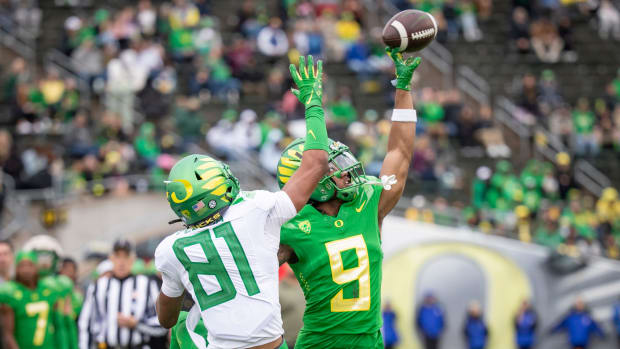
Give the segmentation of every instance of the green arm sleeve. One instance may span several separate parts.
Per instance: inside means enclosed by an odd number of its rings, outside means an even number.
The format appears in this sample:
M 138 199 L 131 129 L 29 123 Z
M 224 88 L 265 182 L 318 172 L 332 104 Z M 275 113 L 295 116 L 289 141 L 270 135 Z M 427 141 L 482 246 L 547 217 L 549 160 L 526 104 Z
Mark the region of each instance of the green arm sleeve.
M 328 146 L 328 139 L 323 108 L 319 106 L 313 106 L 305 110 L 306 128 L 307 130 L 304 150 L 308 150 L 315 149 L 329 151 Z

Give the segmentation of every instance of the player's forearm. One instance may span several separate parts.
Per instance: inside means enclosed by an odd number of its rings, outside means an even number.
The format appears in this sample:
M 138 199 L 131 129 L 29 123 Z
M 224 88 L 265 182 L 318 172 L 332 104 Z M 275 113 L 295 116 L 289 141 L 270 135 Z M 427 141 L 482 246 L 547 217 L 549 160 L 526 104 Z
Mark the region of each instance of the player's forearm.
M 19 346 L 18 346 L 14 336 L 14 329 L 12 328 L 5 327 L 5 323 L 1 324 L 3 325 L 2 338 L 3 348 L 12 349 L 19 349 Z
M 156 309 L 159 322 L 162 327 L 169 329 L 173 327 L 177 322 L 181 307 L 183 296 L 175 298 L 169 297 L 162 293 L 160 293 L 157 299 L 156 304 Z
M 19 347 L 12 333 L 8 334 L 5 332 L 3 335 L 3 340 L 4 348 L 11 349 L 19 349 Z
M 412 109 L 414 108 L 413 104 L 413 100 L 411 92 L 406 90 L 400 89 L 396 89 L 395 96 L 394 110 L 395 109 Z
M 393 119 L 388 140 L 387 151 L 381 175 L 396 175 L 398 181 L 403 185 L 408 173 L 409 166 L 412 159 L 415 136 L 416 124 L 416 119 L 415 110 L 413 110 L 413 100 L 410 92 L 402 89 L 396 89 L 394 112 L 392 118 Z
M 14 313 L 12 308 L 5 304 L 0 304 L 0 323 L 2 330 L 2 342 L 5 348 L 12 349 L 19 349 L 16 341 L 14 337 L 15 321 Z
M 300 167 L 300 170 L 309 175 L 308 180 L 314 183 L 318 182 L 328 170 L 328 139 L 323 108 L 320 106 L 313 106 L 305 109 L 306 129 L 306 138 L 304 146 L 304 151 Z
M 305 109 L 306 130 L 306 138 L 304 147 L 305 151 L 314 149 L 328 151 L 328 139 L 323 108 L 320 106 L 312 106 Z
M 303 208 L 310 198 L 316 186 L 321 179 L 328 171 L 328 166 L 327 162 L 328 156 L 326 151 L 314 149 L 304 151 L 300 167 L 292 176 L 282 190 L 287 193 L 298 213 Z
M 413 99 L 410 91 L 400 89 L 396 89 L 394 110 L 392 118 L 392 123 L 388 140 L 388 147 L 387 152 L 393 154 L 393 156 L 399 157 L 398 161 L 405 161 L 408 169 L 413 153 L 413 148 L 415 136 L 417 116 L 413 107 Z
M 401 89 L 396 89 L 395 108 L 392 117 L 392 123 L 388 140 L 387 152 L 381 169 L 380 176 L 396 176 L 396 182 L 391 185 L 391 189 L 382 193 L 379 208 L 379 217 L 380 221 L 394 208 L 403 193 L 413 155 L 413 149 L 415 137 L 416 117 L 412 97 L 409 91 Z

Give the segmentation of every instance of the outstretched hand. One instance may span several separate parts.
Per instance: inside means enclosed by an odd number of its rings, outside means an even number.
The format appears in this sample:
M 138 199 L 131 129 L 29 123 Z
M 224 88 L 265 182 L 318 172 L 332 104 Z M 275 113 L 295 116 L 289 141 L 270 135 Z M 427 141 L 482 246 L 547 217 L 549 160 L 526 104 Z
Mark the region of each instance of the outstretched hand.
M 405 90 L 409 91 L 413 74 L 415 70 L 421 62 L 421 57 L 410 57 L 404 61 L 401 53 L 400 53 L 398 48 L 394 48 L 386 47 L 386 52 L 389 57 L 394 61 L 396 73 L 396 88 Z
M 294 64 L 290 64 L 290 73 L 298 89 L 291 89 L 292 93 L 304 104 L 306 109 L 310 108 L 312 106 L 322 106 L 322 61 L 318 60 L 316 69 L 315 70 L 313 58 L 310 54 L 307 59 L 307 66 L 305 57 L 301 56 L 299 59 L 299 69 L 298 71 Z

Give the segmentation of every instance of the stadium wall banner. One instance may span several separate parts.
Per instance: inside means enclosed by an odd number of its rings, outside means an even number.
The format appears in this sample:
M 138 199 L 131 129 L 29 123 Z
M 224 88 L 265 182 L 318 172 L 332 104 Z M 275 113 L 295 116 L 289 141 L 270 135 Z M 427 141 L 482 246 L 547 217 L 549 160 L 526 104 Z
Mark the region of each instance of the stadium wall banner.
M 491 247 L 478 244 L 473 241 L 459 241 L 455 239 L 418 239 L 407 242 L 407 238 L 403 237 L 402 226 L 404 220 L 398 219 L 401 229 L 393 229 L 394 219 L 383 226 L 383 240 L 385 253 L 383 273 L 382 294 L 384 301 L 389 300 L 398 317 L 397 327 L 400 337 L 399 348 L 423 349 L 422 341 L 416 335 L 415 311 L 417 306 L 416 301 L 421 299 L 420 276 L 426 266 L 441 258 L 456 256 L 474 264 L 482 271 L 483 279 L 484 299 L 479 299 L 484 305 L 484 317 L 490 332 L 487 349 L 509 349 L 516 348 L 514 337 L 514 316 L 522 301 L 532 297 L 532 286 L 527 274 L 517 263 Z M 432 236 L 429 230 L 459 229 L 434 226 L 430 224 L 406 222 L 410 227 L 408 234 L 416 234 L 417 229 L 423 228 L 426 236 Z M 455 314 L 444 308 L 447 317 L 456 317 L 459 322 L 466 315 L 463 313 Z M 449 284 L 454 285 L 454 279 Z M 460 326 L 457 331 L 461 333 Z

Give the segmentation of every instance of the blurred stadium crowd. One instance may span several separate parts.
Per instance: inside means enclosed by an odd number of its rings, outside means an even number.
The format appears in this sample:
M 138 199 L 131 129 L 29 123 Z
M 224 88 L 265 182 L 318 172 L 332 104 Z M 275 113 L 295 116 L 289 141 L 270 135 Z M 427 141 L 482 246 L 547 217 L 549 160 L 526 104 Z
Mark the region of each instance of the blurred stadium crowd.
M 153 187 L 158 185 L 179 155 L 196 149 L 197 145 L 229 160 L 252 153 L 266 172 L 274 173 L 281 149 L 293 139 L 303 134 L 302 109 L 288 89 L 287 65 L 307 53 L 323 59 L 337 71 L 328 69 L 325 83 L 329 134 L 346 141 L 373 175 L 378 173 L 390 126 L 384 118 L 392 102 L 388 81 L 392 67 L 380 41 L 381 27 L 368 25 L 366 4 L 359 0 L 329 1 L 281 1 L 274 12 L 266 1 L 244 0 L 232 17 L 220 18 L 214 14 L 213 2 L 182 0 L 155 2 L 142 0 L 131 6 L 91 6 L 92 11 L 78 11 L 78 3 L 57 0 L 56 6 L 77 9 L 64 19 L 63 39 L 55 45 L 72 60 L 76 75 L 67 74 L 55 65 L 37 66 L 21 57 L 0 60 L 0 108 L 9 112 L 0 131 L 0 167 L 14 180 L 16 190 L 55 187 L 70 191 L 125 193 L 132 188 L 122 175 L 151 174 Z M 543 123 L 564 141 L 572 153 L 559 153 L 553 161 L 533 160 L 518 168 L 509 162 L 513 153 L 497 123 L 492 106 L 469 104 L 459 90 L 425 87 L 425 81 L 416 82 L 416 107 L 420 115 L 411 183 L 432 183 L 412 203 L 405 216 L 442 222 L 442 215 L 457 209 L 460 224 L 474 226 L 485 232 L 510 235 L 540 244 L 619 258 L 620 204 L 615 188 L 606 189 L 599 199 L 579 189 L 571 167 L 576 157 L 596 156 L 601 148 L 620 151 L 620 75 L 608 84 L 606 96 L 585 96 L 576 102 L 564 99 L 551 66 L 539 76 L 525 74 L 515 86 L 515 102 L 520 108 L 516 118 L 530 124 Z M 617 5 L 610 1 L 514 1 L 511 26 L 515 52 L 534 55 L 544 62 L 570 62 L 578 59 L 571 41 L 571 19 L 578 15 L 596 21 L 601 37 L 617 41 L 620 22 Z M 493 3 L 488 0 L 466 1 L 392 1 L 397 8 L 418 8 L 433 13 L 439 24 L 438 42 L 477 41 L 485 37 L 479 26 L 493 14 Z M 1 0 L 0 24 L 17 32 L 25 28 L 39 35 L 44 27 L 36 2 Z M 472 176 L 458 159 L 491 159 Z M 354 75 L 355 87 L 340 84 L 341 67 Z M 359 94 L 381 101 L 375 107 L 358 107 Z M 117 184 L 105 188 L 99 182 L 110 177 Z M 455 193 L 466 193 L 459 201 L 448 200 Z

